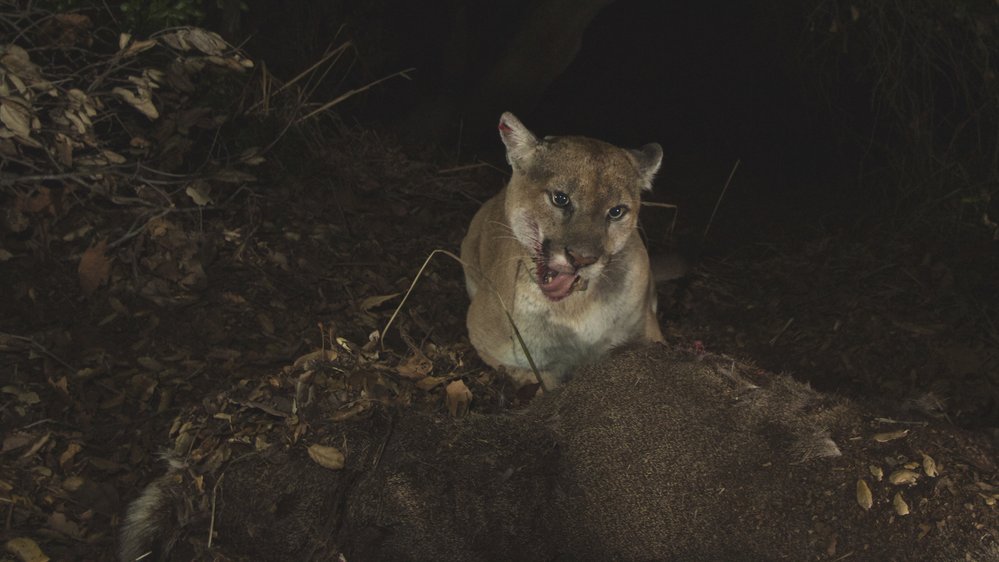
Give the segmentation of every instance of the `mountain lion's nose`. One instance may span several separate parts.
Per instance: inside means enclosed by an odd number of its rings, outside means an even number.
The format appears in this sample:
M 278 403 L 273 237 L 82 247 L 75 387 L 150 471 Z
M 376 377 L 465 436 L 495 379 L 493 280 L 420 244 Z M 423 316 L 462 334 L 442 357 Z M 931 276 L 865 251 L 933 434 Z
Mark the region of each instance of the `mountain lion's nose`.
M 589 256 L 576 251 L 567 247 L 566 251 L 570 264 L 574 267 L 578 269 L 588 266 L 594 263 L 598 260 L 598 256 Z

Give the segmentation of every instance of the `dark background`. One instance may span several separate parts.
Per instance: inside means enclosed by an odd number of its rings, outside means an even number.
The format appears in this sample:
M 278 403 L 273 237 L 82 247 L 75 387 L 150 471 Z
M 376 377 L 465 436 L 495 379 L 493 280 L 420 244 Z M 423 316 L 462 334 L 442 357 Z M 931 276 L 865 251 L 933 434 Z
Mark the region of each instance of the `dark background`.
M 759 215 L 772 209 L 790 221 L 881 221 L 880 211 L 896 212 L 902 202 L 917 214 L 940 211 L 924 207 L 955 188 L 952 177 L 938 177 L 935 186 L 921 180 L 939 170 L 960 169 L 958 190 L 977 190 L 996 179 L 992 166 L 994 110 L 981 119 L 940 94 L 953 89 L 955 77 L 994 94 L 994 85 L 981 85 L 981 68 L 968 73 L 918 54 L 924 49 L 933 55 L 933 26 L 974 43 L 961 26 L 969 20 L 943 21 L 956 12 L 935 2 L 861 4 L 855 20 L 847 5 L 816 0 L 793 2 L 660 2 L 648 0 L 614 0 L 598 11 L 582 35 L 578 51 L 563 72 L 551 71 L 550 84 L 515 85 L 516 75 L 489 84 L 485 78 L 511 46 L 512 38 L 538 17 L 539 2 L 488 3 L 475 0 L 415 4 L 392 0 L 365 2 L 344 0 L 326 3 L 250 3 L 240 22 L 248 51 L 262 53 L 274 74 L 290 78 L 319 57 L 324 49 L 350 39 L 356 48 L 356 59 L 338 68 L 324 85 L 331 91 L 364 84 L 403 69 L 414 68 L 410 80 L 394 79 L 344 104 L 340 113 L 350 122 L 377 127 L 399 137 L 415 152 L 437 149 L 465 162 L 482 158 L 502 166 L 502 151 L 494 130 L 499 113 L 511 109 L 538 134 L 583 134 L 630 146 L 659 141 L 666 154 L 655 197 L 684 205 L 689 217 L 702 229 L 736 160 L 742 160 L 721 212 Z M 932 124 L 923 123 L 919 142 L 910 138 L 908 110 L 915 115 L 940 115 Z M 951 137 L 955 129 L 976 139 L 977 144 L 955 154 Z M 959 125 L 968 118 L 987 125 L 983 135 Z M 928 65 L 927 73 L 904 74 L 912 50 L 911 66 Z M 948 208 L 944 215 L 968 214 L 969 208 Z M 975 16 L 987 22 L 989 6 L 985 5 Z M 956 56 L 973 67 L 973 53 Z M 889 100 L 876 86 L 897 96 Z

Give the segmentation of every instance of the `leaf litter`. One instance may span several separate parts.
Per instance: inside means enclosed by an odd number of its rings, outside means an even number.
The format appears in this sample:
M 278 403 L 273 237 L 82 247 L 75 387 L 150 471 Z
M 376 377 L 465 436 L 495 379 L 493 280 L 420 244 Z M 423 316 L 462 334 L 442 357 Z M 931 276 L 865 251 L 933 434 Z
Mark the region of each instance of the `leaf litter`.
M 480 166 L 461 173 L 438 173 L 438 164 L 410 159 L 396 143 L 370 130 L 309 126 L 306 149 L 268 152 L 217 133 L 233 117 L 205 104 L 198 87 L 233 79 L 222 74 L 254 66 L 247 56 L 191 29 L 144 38 L 121 36 L 116 47 L 130 65 L 110 70 L 128 96 L 73 80 L 46 81 L 57 74 L 46 67 L 51 46 L 3 50 L 1 83 L 21 93 L 5 115 L 14 128 L 0 138 L 0 152 L 30 161 L 38 146 L 50 146 L 66 177 L 56 182 L 0 170 L 11 182 L 0 185 L 0 253 L 5 261 L 0 271 L 0 369 L 9 374 L 1 390 L 0 497 L 8 507 L 8 552 L 66 560 L 107 560 L 113 557 L 115 529 L 126 502 L 161 469 L 163 447 L 184 454 L 191 464 L 189 484 L 206 507 L 227 463 L 242 453 L 274 455 L 290 446 L 304 446 L 316 463 L 331 469 L 350 459 L 351 442 L 329 442 L 330 428 L 374 415 L 383 406 L 457 415 L 501 411 L 520 403 L 505 380 L 478 361 L 464 333 L 466 299 L 459 265 L 442 260 L 427 267 L 383 342 L 380 334 L 428 254 L 438 248 L 456 249 L 475 204 L 500 186 L 505 178 Z M 231 162 L 197 148 L 201 132 L 227 147 Z M 42 95 L 59 111 L 36 111 Z M 96 130 L 97 121 L 129 125 Z M 257 188 L 257 177 L 271 177 L 267 190 Z M 81 47 L 76 56 L 97 57 Z M 281 107 L 278 99 L 257 107 Z M 295 87 L 281 93 L 294 100 Z M 90 32 L 74 28 L 79 39 Z

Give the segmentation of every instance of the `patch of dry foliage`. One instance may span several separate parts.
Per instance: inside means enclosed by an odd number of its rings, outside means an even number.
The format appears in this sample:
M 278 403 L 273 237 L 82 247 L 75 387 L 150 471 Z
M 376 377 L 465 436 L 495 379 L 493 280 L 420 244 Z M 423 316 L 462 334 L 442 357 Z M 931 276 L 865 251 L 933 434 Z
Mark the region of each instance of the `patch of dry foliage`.
M 170 428 L 208 461 L 238 443 L 259 447 L 302 440 L 323 447 L 336 447 L 308 429 L 318 395 L 328 417 L 362 417 L 371 403 L 465 412 L 470 395 L 481 405 L 502 407 L 502 396 L 460 336 L 464 295 L 456 268 L 432 267 L 395 323 L 387 351 L 365 348 L 369 335 L 385 324 L 424 257 L 435 247 L 456 247 L 456 233 L 427 225 L 464 223 L 476 186 L 469 173 L 446 173 L 429 164 L 411 161 L 391 142 L 372 133 L 301 126 L 364 87 L 318 103 L 308 101 L 319 75 L 350 49 L 334 47 L 296 84 L 279 82 L 210 31 L 178 28 L 141 39 L 106 30 L 82 14 L 53 14 L 3 2 L 0 54 L 0 295 L 0 499 L 6 518 L 1 542 L 23 559 L 34 553 L 61 560 L 110 560 L 122 507 L 162 466 L 158 457 Z M 217 414 L 211 427 L 183 428 L 186 413 L 197 404 Z M 272 160 L 267 152 L 289 138 L 300 155 L 294 163 Z M 314 389 L 293 407 L 272 397 L 297 385 Z M 317 462 L 336 463 L 332 449 L 317 448 Z M 448 401 L 447 386 L 466 387 Z M 305 363 L 281 370 L 305 354 Z
M 79 14 L 48 14 L 25 11 L 7 15 L 13 41 L 0 46 L 0 154 L 4 156 L 0 174 L 0 202 L 4 207 L 3 227 L 27 242 L 23 247 L 0 249 L 7 260 L 18 250 L 46 253 L 51 249 L 53 224 L 73 220 L 72 209 L 82 207 L 100 218 L 124 213 L 132 226 L 118 232 L 86 219 L 61 236 L 63 242 L 91 241 L 81 252 L 78 270 L 81 289 L 87 295 L 109 281 L 111 255 L 118 247 L 148 229 L 163 241 L 177 237 L 170 215 L 204 211 L 240 193 L 240 186 L 255 179 L 245 169 L 262 161 L 258 148 L 249 147 L 237 154 L 217 142 L 220 128 L 240 114 L 239 106 L 220 96 L 227 89 L 240 92 L 254 63 L 212 32 L 193 28 L 168 31 L 144 40 L 121 33 L 116 44 L 106 44 L 107 31 L 93 29 L 89 17 Z M 194 255 L 180 258 L 170 280 L 183 285 L 197 284 L 204 276 Z M 150 270 L 161 268 L 163 263 L 145 263 Z

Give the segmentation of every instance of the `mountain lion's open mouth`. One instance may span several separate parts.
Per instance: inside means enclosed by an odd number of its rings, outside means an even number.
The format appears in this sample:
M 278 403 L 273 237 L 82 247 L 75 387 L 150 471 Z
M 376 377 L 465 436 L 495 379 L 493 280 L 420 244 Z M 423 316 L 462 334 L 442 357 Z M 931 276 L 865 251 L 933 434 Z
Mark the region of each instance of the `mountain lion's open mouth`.
M 541 242 L 537 230 L 537 226 L 533 224 L 535 232 L 535 240 L 533 260 L 535 267 L 535 279 L 542 293 L 551 301 L 559 301 L 567 297 L 574 291 L 586 291 L 588 280 L 581 278 L 575 268 L 567 264 L 560 264 L 553 268 L 550 263 L 550 241 L 546 240 Z
M 574 272 L 570 273 L 555 270 L 547 266 L 543 260 L 539 260 L 536 274 L 539 287 L 544 295 L 549 299 L 553 301 L 558 301 L 568 296 L 575 290 L 584 291 L 587 286 L 587 281 Z

